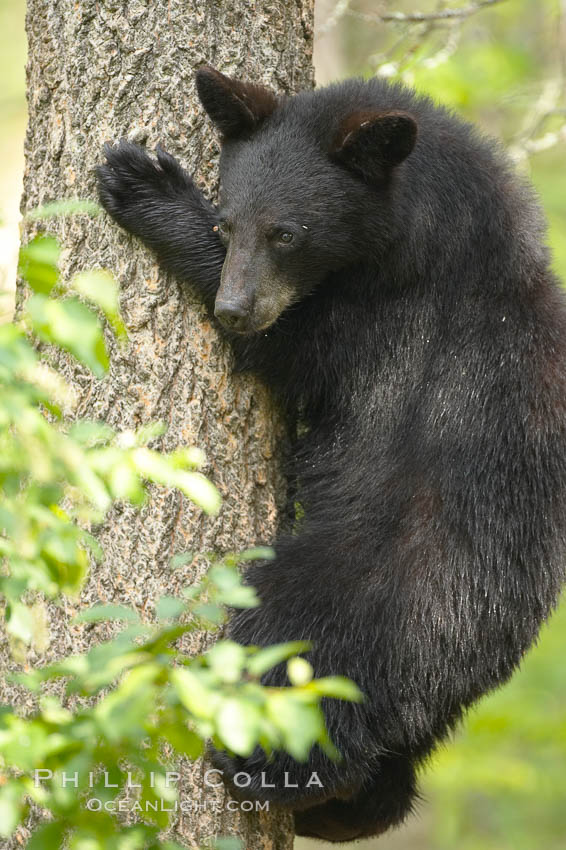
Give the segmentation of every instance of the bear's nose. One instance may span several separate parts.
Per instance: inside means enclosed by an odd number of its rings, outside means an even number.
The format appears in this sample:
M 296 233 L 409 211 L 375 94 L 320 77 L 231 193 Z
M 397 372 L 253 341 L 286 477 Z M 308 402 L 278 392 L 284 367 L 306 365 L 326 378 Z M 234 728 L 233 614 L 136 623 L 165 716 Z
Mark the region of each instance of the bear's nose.
M 235 331 L 241 331 L 246 327 L 248 318 L 248 312 L 245 306 L 241 303 L 232 301 L 233 302 L 216 302 L 215 307 L 214 314 L 226 328 Z

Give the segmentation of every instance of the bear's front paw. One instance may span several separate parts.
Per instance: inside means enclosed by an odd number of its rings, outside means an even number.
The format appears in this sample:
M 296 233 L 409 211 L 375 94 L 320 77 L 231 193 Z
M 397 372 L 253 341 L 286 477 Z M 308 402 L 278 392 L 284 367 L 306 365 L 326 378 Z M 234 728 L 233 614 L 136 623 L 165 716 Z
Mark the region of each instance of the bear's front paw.
M 174 158 L 161 149 L 157 149 L 157 160 L 152 159 L 143 148 L 123 140 L 116 147 L 106 144 L 104 148 L 106 163 L 96 168 L 99 199 L 105 210 L 124 228 L 138 235 L 144 236 L 144 223 L 151 227 L 158 223 L 161 215 L 167 216 L 167 207 L 192 186 L 191 178 L 186 174 Z

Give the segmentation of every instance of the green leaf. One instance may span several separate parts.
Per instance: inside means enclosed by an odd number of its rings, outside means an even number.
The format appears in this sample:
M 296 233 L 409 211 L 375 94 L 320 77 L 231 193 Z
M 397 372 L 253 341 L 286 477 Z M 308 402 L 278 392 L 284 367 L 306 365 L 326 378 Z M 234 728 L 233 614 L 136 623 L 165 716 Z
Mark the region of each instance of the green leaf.
M 192 610 L 194 616 L 215 626 L 217 626 L 223 623 L 225 619 L 225 613 L 223 608 L 212 603 L 201 603 L 194 606 Z
M 151 441 L 161 436 L 167 432 L 168 427 L 165 423 L 157 421 L 158 422 L 151 422 L 142 426 L 135 431 L 134 444 L 137 446 L 144 446 Z
M 60 248 L 56 239 L 51 236 L 39 235 L 26 245 L 21 248 L 19 259 L 19 272 L 25 279 L 34 292 L 48 295 L 57 283 L 59 278 L 57 267 L 60 254 Z
M 31 643 L 34 632 L 34 619 L 32 610 L 29 607 L 18 602 L 11 602 L 7 609 L 7 619 L 6 628 L 9 633 L 18 638 L 27 644 Z
M 207 575 L 212 584 L 218 589 L 217 600 L 223 604 L 229 605 L 233 607 L 244 608 L 258 607 L 260 603 L 255 591 L 251 586 L 242 584 L 241 576 L 235 566 L 228 566 L 224 564 L 214 566 L 210 569 Z
M 103 557 L 103 551 L 97 539 L 92 535 L 90 533 L 83 530 L 82 539 L 85 545 L 88 549 L 92 558 L 97 562 L 101 561 Z
M 115 432 L 110 426 L 103 422 L 88 420 L 80 420 L 73 424 L 69 430 L 69 436 L 84 446 L 92 447 L 100 444 L 104 445 L 111 441 L 115 436 Z
M 154 482 L 179 489 L 207 513 L 213 515 L 219 512 L 221 502 L 221 497 L 215 486 L 202 474 L 195 472 L 189 472 L 176 467 L 174 458 L 167 457 L 145 447 L 140 447 L 133 452 L 133 460 L 140 475 Z
M 39 700 L 42 717 L 49 723 L 60 725 L 66 725 L 72 722 L 73 718 L 72 712 L 62 706 L 56 697 L 48 695 L 43 695 Z
M 220 680 L 229 683 L 234 683 L 239 680 L 246 661 L 246 652 L 244 648 L 238 644 L 228 640 L 217 642 L 207 653 L 205 657 L 214 673 L 218 676 Z
M 125 500 L 137 505 L 141 504 L 145 501 L 146 495 L 145 491 L 133 465 L 129 457 L 125 457 L 124 462 L 115 463 L 109 474 L 109 485 L 114 499 Z
M 201 738 L 194 732 L 186 728 L 186 725 L 173 723 L 169 724 L 160 724 L 158 731 L 159 735 L 165 739 L 177 752 L 187 755 L 191 760 L 195 760 L 201 756 L 204 750 L 204 744 Z
M 129 607 L 121 605 L 108 603 L 110 604 L 97 604 L 78 613 L 73 619 L 74 622 L 94 622 L 103 620 L 106 621 L 124 621 L 136 623 L 139 622 L 139 617 L 136 611 Z
M 161 842 L 156 839 L 159 831 L 156 827 L 151 827 L 145 823 L 125 828 L 122 822 L 119 828 L 119 835 L 115 838 L 116 843 L 106 844 L 102 850 L 185 850 L 172 842 Z M 172 844 L 170 848 L 166 847 L 168 843 Z
M 241 585 L 228 592 L 225 592 L 218 595 L 218 601 L 225 605 L 242 609 L 259 607 L 260 601 L 254 588 L 250 586 Z
M 26 850 L 47 850 L 47 848 L 55 850 L 61 846 L 63 836 L 66 830 L 65 824 L 56 822 L 46 824 L 35 830 L 26 845 Z
M 93 201 L 84 199 L 65 199 L 48 203 L 31 210 L 25 214 L 25 218 L 29 220 L 47 219 L 56 217 L 60 215 L 81 214 L 87 214 L 93 216 L 99 215 L 102 211 L 101 207 Z
M 92 711 L 107 741 L 118 742 L 122 737 L 135 745 L 145 737 L 145 725 L 148 717 L 154 708 L 157 693 L 155 682 L 160 673 L 160 665 L 148 662 L 135 667 L 126 673 L 120 684 L 101 700 Z
M 23 807 L 22 803 L 23 791 L 22 787 L 18 784 L 14 782 L 9 782 L 0 789 L 0 836 L 7 838 L 12 834 L 20 822 Z
M 111 274 L 104 270 L 91 270 L 79 274 L 72 280 L 72 287 L 84 297 L 101 309 L 118 338 L 122 340 L 127 340 L 127 332 L 120 316 L 119 299 L 119 290 L 117 282 Z
M 180 471 L 176 477 L 175 482 L 175 486 L 179 489 L 190 499 L 209 515 L 217 515 L 221 507 L 222 499 L 218 490 L 205 476 L 197 472 L 188 472 Z
M 212 583 L 220 590 L 229 590 L 241 584 L 241 577 L 235 567 L 226 566 L 221 564 L 222 565 L 216 565 L 210 568 L 207 574 L 207 576 Z
M 268 699 L 267 708 L 268 717 L 276 728 L 281 731 L 284 749 L 294 758 L 298 761 L 305 761 L 314 743 L 325 735 L 324 717 L 319 706 L 304 702 L 293 696 L 291 692 L 282 692 L 275 694 Z
M 201 678 L 192 671 L 185 668 L 174 668 L 170 674 L 170 680 L 181 702 L 196 717 L 207 719 L 212 718 L 220 700 L 220 694 L 206 685 Z
M 179 553 L 173 556 L 170 563 L 170 569 L 176 569 L 191 563 L 194 557 L 194 554 L 190 552 L 186 552 L 184 553 Z
M 222 742 L 234 752 L 242 756 L 249 756 L 253 750 L 258 740 L 262 719 L 258 706 L 249 700 L 234 697 L 222 700 L 215 718 L 217 727 L 217 733 Z
M 247 667 L 250 674 L 254 676 L 260 676 L 278 664 L 300 653 L 307 652 L 311 647 L 311 643 L 303 641 L 296 641 L 274 645 L 258 651 L 248 660 Z
M 269 547 L 254 547 L 244 551 L 237 556 L 238 560 L 244 562 L 256 560 L 258 559 L 271 560 L 275 559 L 276 554 L 273 548 Z
M 344 677 L 336 676 L 313 680 L 309 685 L 309 689 L 313 691 L 320 696 L 331 697 L 354 702 L 363 702 L 365 698 L 363 694 L 354 682 Z
M 102 377 L 107 370 L 109 365 L 108 356 L 100 323 L 92 311 L 77 299 L 72 298 L 61 301 L 47 298 L 43 295 L 38 294 L 29 299 L 26 306 L 34 330 L 42 340 L 59 346 L 73 354 L 80 362 L 89 367 L 97 377 Z
M 182 600 L 178 598 L 169 596 L 163 596 L 158 600 L 155 611 L 157 618 L 161 620 L 172 619 L 177 619 L 186 609 L 186 603 Z
M 333 743 L 326 732 L 318 739 L 318 745 L 323 752 L 333 761 L 342 761 L 342 756 L 340 752 Z
M 239 839 L 235 837 L 223 837 L 215 839 L 215 840 L 212 846 L 214 850 L 243 850 L 243 842 Z
M 26 339 L 22 328 L 10 323 L 0 325 L 0 368 L 13 375 L 17 372 L 24 373 L 27 381 L 29 374 L 33 375 L 38 361 L 37 355 Z
M 153 774 L 154 787 L 152 787 L 149 776 L 143 775 L 142 784 L 143 788 L 140 800 L 144 814 L 144 819 L 154 823 L 163 829 L 168 825 L 169 817 L 168 812 L 162 809 L 162 799 L 165 795 L 163 793 L 165 789 L 156 787 L 159 774 Z

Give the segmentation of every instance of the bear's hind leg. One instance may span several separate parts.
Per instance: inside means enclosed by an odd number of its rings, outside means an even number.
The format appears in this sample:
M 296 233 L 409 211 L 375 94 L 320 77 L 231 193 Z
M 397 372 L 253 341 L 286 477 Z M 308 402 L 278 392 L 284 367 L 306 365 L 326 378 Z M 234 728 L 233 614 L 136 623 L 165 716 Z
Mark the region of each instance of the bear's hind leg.
M 351 798 L 346 800 L 333 798 L 323 803 L 304 810 L 294 812 L 296 835 L 332 842 L 343 842 L 380 835 L 392 827 L 402 824 L 414 808 L 415 803 L 418 798 L 414 765 L 412 761 L 404 756 L 385 759 L 381 762 L 379 772 L 374 775 L 371 782 L 366 782 L 363 788 Z

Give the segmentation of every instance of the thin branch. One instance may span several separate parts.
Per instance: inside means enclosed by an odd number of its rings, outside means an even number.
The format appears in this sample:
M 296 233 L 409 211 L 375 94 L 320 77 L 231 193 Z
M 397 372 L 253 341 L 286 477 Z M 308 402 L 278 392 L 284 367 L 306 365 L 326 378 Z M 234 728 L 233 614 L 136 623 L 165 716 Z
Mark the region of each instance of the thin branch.
M 343 16 L 347 13 L 350 1 L 351 0 L 339 0 L 325 22 L 320 25 L 317 32 L 318 36 L 322 36 L 335 27 Z
M 377 23 L 386 22 L 409 23 L 420 23 L 434 21 L 461 19 L 467 18 L 484 9 L 504 2 L 504 0 L 480 0 L 461 8 L 449 8 L 427 13 L 416 12 L 412 13 L 392 12 L 379 14 L 362 12 L 346 8 L 342 13 L 365 21 Z
M 559 106 L 566 99 L 566 0 L 560 0 L 557 12 L 555 56 L 556 73 L 554 77 L 547 80 L 544 85 L 540 95 L 531 111 L 526 116 L 521 129 L 509 148 L 510 155 L 518 163 L 524 163 L 528 158 L 529 154 L 544 151 L 566 140 L 566 122 L 558 130 L 540 135 L 547 120 L 555 116 L 566 114 L 566 108 Z
M 515 161 L 519 162 L 523 161 L 529 154 L 538 153 L 545 151 L 561 143 L 566 142 L 566 124 L 564 124 L 557 130 L 546 134 L 537 138 L 529 139 L 524 142 L 522 148 L 518 151 L 511 150 L 511 154 Z
M 418 62 L 424 67 L 433 68 L 448 60 L 457 48 L 462 32 L 463 19 L 440 20 L 433 13 L 428 21 L 411 22 L 407 25 L 402 25 L 399 29 L 402 34 L 401 38 L 384 54 L 376 72 L 378 76 L 391 76 L 395 74 L 400 74 L 404 65 L 408 71 L 407 63 L 417 52 L 424 42 L 435 33 L 446 32 L 446 37 L 441 47 L 437 49 L 433 55 Z M 386 61 L 389 57 L 394 55 L 398 47 L 409 39 L 412 43 L 399 61 Z M 444 0 L 438 0 L 436 13 L 445 11 L 445 5 Z

